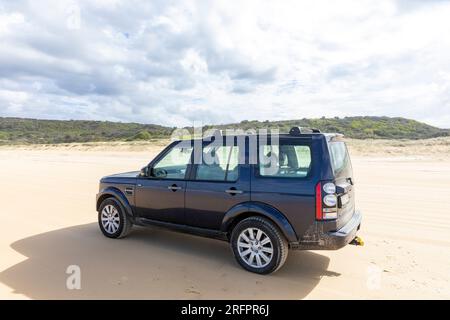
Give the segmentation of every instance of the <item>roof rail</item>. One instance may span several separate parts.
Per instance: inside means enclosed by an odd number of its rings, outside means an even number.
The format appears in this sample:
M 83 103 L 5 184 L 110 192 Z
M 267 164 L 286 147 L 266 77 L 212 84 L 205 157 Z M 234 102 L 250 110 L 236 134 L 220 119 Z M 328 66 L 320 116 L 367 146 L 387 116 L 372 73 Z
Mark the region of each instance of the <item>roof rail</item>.
M 321 133 L 321 131 L 320 130 L 315 128 L 299 127 L 292 127 L 289 132 L 290 135 L 294 135 L 294 136 L 303 134 L 308 133 Z

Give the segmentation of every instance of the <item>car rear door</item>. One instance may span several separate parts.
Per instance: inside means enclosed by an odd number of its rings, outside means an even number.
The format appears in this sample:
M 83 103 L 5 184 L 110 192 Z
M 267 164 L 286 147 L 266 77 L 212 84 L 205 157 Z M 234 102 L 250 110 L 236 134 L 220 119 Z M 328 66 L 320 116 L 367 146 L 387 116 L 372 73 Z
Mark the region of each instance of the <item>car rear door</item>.
M 313 213 L 315 209 L 314 194 L 315 179 L 313 177 L 317 155 L 313 151 L 310 138 L 292 137 L 286 138 L 280 137 L 279 142 L 272 141 L 265 144 L 259 143 L 258 164 L 254 166 L 254 172 L 252 175 L 252 188 L 251 201 L 264 203 L 280 211 L 294 228 L 297 234 L 301 235 L 306 232 L 307 228 L 313 224 L 315 218 Z M 271 161 L 263 161 L 263 157 Z
M 185 200 L 185 212 L 187 224 L 191 226 L 216 230 L 220 229 L 223 218 L 226 212 L 236 205 L 250 200 L 250 166 L 239 162 L 245 162 L 245 156 L 242 156 L 242 151 L 245 155 L 245 146 L 238 146 L 234 140 L 234 145 L 226 145 L 216 146 L 213 151 L 212 146 L 203 145 L 201 163 L 194 164 L 190 179 L 187 182 Z M 205 161 L 206 155 L 210 154 L 210 161 Z
M 328 148 L 330 153 L 331 165 L 334 177 L 334 182 L 336 186 L 336 193 L 338 197 L 338 202 L 336 226 L 338 230 L 347 223 L 352 217 L 355 211 L 355 200 L 354 183 L 353 172 L 349 154 L 345 142 L 338 139 L 331 139 L 328 143 Z

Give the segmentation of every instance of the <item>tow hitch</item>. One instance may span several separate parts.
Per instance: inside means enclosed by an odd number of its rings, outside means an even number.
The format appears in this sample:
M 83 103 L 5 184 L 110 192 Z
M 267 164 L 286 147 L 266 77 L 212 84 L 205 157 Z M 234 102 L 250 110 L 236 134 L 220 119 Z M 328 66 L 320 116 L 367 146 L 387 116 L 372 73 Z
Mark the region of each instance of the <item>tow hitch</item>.
M 359 246 L 364 246 L 364 242 L 360 237 L 356 236 L 349 244 Z

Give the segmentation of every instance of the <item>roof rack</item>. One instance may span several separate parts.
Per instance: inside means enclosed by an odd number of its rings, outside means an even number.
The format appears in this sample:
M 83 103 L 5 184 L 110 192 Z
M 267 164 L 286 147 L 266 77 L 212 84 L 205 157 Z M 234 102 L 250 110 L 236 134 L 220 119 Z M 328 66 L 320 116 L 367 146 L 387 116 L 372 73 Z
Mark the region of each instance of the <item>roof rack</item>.
M 321 133 L 321 131 L 320 130 L 315 128 L 300 127 L 296 126 L 298 127 L 292 127 L 289 132 L 289 134 L 295 136 L 308 133 Z

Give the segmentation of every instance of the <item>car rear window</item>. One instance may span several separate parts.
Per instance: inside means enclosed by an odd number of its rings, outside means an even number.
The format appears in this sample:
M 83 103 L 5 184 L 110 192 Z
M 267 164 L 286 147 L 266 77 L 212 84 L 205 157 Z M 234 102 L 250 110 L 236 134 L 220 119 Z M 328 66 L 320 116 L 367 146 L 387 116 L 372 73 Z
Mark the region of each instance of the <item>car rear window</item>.
M 260 145 L 259 160 L 259 172 L 260 176 L 270 177 L 291 178 L 303 178 L 307 176 L 310 170 L 311 164 L 311 151 L 309 145 L 299 144 L 292 142 L 281 142 L 280 145 Z
M 351 165 L 349 156 L 347 148 L 345 143 L 341 141 L 331 142 L 328 144 L 331 158 L 331 162 L 334 174 L 337 175 L 347 170 L 351 170 Z

